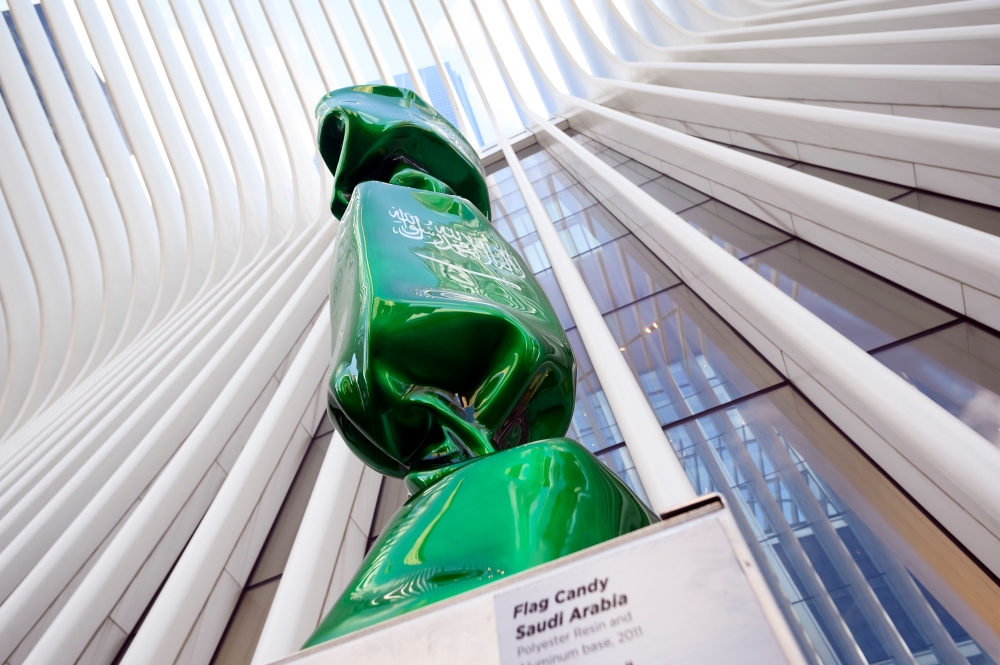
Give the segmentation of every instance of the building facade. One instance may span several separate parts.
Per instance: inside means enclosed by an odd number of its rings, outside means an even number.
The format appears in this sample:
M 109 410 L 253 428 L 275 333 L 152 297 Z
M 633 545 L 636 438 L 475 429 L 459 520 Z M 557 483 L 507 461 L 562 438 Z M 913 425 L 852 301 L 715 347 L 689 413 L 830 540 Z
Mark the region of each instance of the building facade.
M 381 477 L 352 456 L 325 416 L 329 266 L 338 221 L 328 212 L 332 177 L 316 154 L 314 105 L 326 90 L 373 81 L 411 86 L 479 147 L 488 176 L 494 225 L 527 262 L 558 312 L 578 358 L 576 409 L 570 432 L 660 513 L 702 493 L 723 495 L 810 664 L 985 665 L 1000 660 L 1000 106 L 1000 1 L 916 0 L 162 0 L 7 0 L 0 32 L 0 377 L 0 663 L 266 664 L 296 650 L 319 623 L 407 493 L 400 481 Z

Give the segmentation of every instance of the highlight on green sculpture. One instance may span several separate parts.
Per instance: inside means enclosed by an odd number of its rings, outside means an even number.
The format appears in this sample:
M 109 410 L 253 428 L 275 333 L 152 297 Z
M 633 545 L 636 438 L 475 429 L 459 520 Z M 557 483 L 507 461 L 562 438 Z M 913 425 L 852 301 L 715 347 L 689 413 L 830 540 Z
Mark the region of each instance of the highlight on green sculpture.
M 330 299 L 332 342 L 328 413 L 350 449 L 369 466 L 386 475 L 403 477 L 411 496 L 383 530 L 352 581 L 305 646 L 313 646 L 644 527 L 658 519 L 618 477 L 581 445 L 565 437 L 574 409 L 575 358 L 550 301 L 521 258 L 492 227 L 484 170 L 476 152 L 446 119 L 409 90 L 387 86 L 357 86 L 328 92 L 317 107 L 320 153 L 335 176 L 331 208 L 341 219 L 333 263 Z

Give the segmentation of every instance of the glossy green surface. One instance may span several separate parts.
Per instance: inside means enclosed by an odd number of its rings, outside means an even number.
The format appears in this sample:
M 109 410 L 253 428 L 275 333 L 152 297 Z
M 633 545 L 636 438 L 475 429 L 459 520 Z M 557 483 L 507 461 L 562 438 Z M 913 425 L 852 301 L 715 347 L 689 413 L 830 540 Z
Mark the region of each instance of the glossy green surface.
M 529 442 L 564 435 L 574 409 L 575 369 L 573 353 L 552 306 L 522 260 L 473 206 L 457 196 L 368 181 L 357 186 L 341 223 L 331 285 L 332 357 L 328 398 L 330 414 L 352 450 L 369 465 L 387 475 L 402 476 L 408 472 L 430 470 Z
M 404 478 L 413 496 L 388 524 L 359 571 L 307 645 L 314 645 L 646 526 L 656 519 L 614 474 L 579 444 L 563 438 L 574 410 L 575 357 L 556 314 L 530 269 L 488 222 L 488 196 L 478 156 L 452 126 L 409 91 L 383 86 L 361 86 L 329 92 L 318 108 L 321 153 L 336 175 L 332 209 L 341 219 L 333 265 L 330 298 L 332 341 L 328 412 L 349 447 L 364 463 L 385 474 Z
M 367 85 L 337 89 L 325 95 L 317 106 L 318 140 L 321 155 L 335 177 L 331 209 L 338 218 L 342 218 L 355 187 L 363 181 L 388 182 L 397 172 L 406 169 L 427 173 L 446 185 L 455 193 L 467 199 L 490 219 L 490 208 L 484 173 L 478 154 L 450 122 L 411 91 L 390 86 Z
M 425 474 L 411 474 L 406 480 L 409 487 L 417 492 L 390 521 L 339 600 L 305 646 L 311 646 L 450 597 L 635 530 L 658 520 L 607 467 L 580 445 L 566 438 L 533 443 L 454 466 L 445 476 L 437 478 L 425 489 Z

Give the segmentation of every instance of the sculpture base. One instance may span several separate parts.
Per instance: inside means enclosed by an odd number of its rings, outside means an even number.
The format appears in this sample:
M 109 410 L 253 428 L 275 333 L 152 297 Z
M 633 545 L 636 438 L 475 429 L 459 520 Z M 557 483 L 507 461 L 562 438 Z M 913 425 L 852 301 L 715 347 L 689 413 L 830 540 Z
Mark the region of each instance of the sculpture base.
M 277 662 L 304 665 L 363 663 L 367 665 L 413 664 L 548 665 L 555 663 L 637 665 L 703 665 L 707 663 L 739 663 L 743 665 L 803 665 L 806 661 L 721 497 L 712 494 L 680 507 L 659 523 L 486 586 L 297 653 Z

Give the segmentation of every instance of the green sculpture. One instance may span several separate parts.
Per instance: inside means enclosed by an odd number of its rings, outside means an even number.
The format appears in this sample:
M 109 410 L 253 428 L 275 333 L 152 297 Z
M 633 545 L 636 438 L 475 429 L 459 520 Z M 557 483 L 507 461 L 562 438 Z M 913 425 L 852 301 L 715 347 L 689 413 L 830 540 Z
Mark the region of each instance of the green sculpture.
M 410 90 L 388 86 L 359 86 L 339 89 L 326 94 L 317 106 L 318 142 L 321 155 L 335 177 L 331 210 L 338 218 L 342 218 L 355 186 L 369 180 L 388 182 L 398 172 L 412 167 L 417 172 L 428 172 L 428 165 L 432 165 L 435 176 L 489 217 L 489 197 L 478 155 L 452 124 Z
M 384 86 L 361 86 L 329 92 L 317 107 L 320 151 L 335 177 L 332 209 L 341 215 L 331 286 L 332 351 L 328 411 L 350 449 L 368 465 L 387 475 L 403 477 L 412 496 L 388 524 L 345 591 L 305 646 L 312 646 L 646 526 L 657 519 L 614 474 L 578 443 L 563 438 L 574 409 L 575 360 L 569 343 L 550 303 L 522 260 L 491 226 L 484 174 L 476 152 L 443 117 L 408 90 Z

